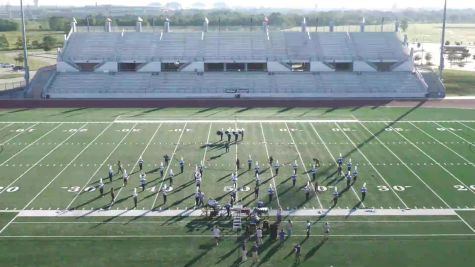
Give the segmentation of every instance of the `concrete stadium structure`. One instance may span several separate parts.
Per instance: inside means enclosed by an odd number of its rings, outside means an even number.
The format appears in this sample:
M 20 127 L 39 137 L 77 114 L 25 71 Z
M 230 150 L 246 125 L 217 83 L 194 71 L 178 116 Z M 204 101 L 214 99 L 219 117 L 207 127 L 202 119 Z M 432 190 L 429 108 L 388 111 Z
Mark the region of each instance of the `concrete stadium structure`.
M 301 32 L 270 31 L 265 19 L 261 30 L 252 32 L 208 32 L 208 20 L 204 22 L 202 32 L 171 32 L 170 21 L 166 21 L 162 32 L 146 32 L 142 27 L 142 21 L 139 17 L 135 30 L 114 32 L 109 18 L 102 32 L 81 32 L 73 20 L 70 34 L 66 35 L 64 47 L 58 51 L 57 67 L 50 76 L 42 79 L 41 88 L 41 98 L 85 98 L 89 99 L 134 98 L 138 99 L 183 98 L 214 98 L 337 99 L 362 98 L 368 99 L 387 98 L 422 98 L 431 97 L 430 88 L 416 68 L 406 42 L 401 40 L 396 26 L 396 32 L 365 32 L 363 21 L 360 32 L 334 32 L 331 26 L 329 32 L 310 32 L 304 19 Z M 440 91 L 436 96 L 442 96 Z

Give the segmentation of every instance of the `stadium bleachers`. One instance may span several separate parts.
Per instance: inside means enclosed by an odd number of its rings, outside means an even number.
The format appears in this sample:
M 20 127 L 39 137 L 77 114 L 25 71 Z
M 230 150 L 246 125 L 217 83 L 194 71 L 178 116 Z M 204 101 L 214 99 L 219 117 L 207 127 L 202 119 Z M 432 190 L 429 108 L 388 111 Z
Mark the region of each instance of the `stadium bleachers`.
M 291 32 L 275 31 L 233 32 L 229 31 L 209 32 L 125 32 L 72 32 L 58 60 L 73 64 L 87 62 L 100 64 L 107 62 L 101 69 L 102 73 L 72 72 L 66 67 L 61 70 L 43 91 L 43 96 L 54 98 L 230 98 L 240 93 L 242 97 L 289 98 L 425 98 L 429 89 L 421 77 L 414 73 L 409 64 L 407 68 L 384 72 L 376 66 L 377 62 L 400 64 L 411 60 L 396 33 L 354 32 Z M 252 65 L 252 71 L 247 71 L 246 65 L 236 67 L 235 63 Z M 116 68 L 120 63 L 125 63 L 126 68 Z M 148 68 L 140 69 L 147 63 L 151 63 Z M 212 67 L 207 63 L 219 63 Z M 163 64 L 179 62 L 177 65 Z M 194 62 L 198 62 L 188 68 Z
M 119 73 L 115 74 L 97 73 L 80 74 L 76 73 L 59 73 L 46 93 L 51 97 L 58 98 L 113 98 L 122 97 L 137 98 L 160 97 L 176 98 L 185 97 L 234 97 L 233 90 L 250 93 L 242 93 L 243 97 L 261 96 L 266 94 L 275 98 L 296 97 L 326 97 L 330 98 L 340 95 L 355 97 L 391 97 L 404 96 L 423 97 L 427 90 L 413 73 L 339 73 L 335 72 L 327 74 L 297 73 L 283 73 L 272 75 L 264 73 L 206 73 L 202 75 L 197 75 L 193 73 L 162 73 L 158 75 L 153 75 L 149 73 Z
M 129 32 L 119 33 L 115 32 L 109 33 L 94 32 L 90 33 L 72 33 L 62 54 L 65 61 L 72 61 L 88 59 L 111 61 L 109 59 L 115 59 L 127 61 L 134 60 L 145 60 L 170 59 L 190 62 L 200 58 L 211 60 L 226 59 L 288 60 L 317 59 L 326 61 L 333 60 L 342 60 L 351 61 L 355 59 L 370 61 L 385 59 L 392 61 L 400 61 L 407 58 L 401 45 L 400 41 L 395 33 L 360 33 L 324 32 L 320 33 L 284 32 L 269 32 L 269 40 L 264 32 L 259 31 L 255 32 L 206 32 L 202 40 L 202 32 L 179 32 L 163 33 L 151 32 L 143 33 Z
M 382 60 L 398 62 L 405 57 L 402 50 L 396 46 L 400 46 L 399 41 L 394 34 L 388 33 L 369 33 L 361 34 L 349 33 L 355 48 L 356 55 L 360 58 L 368 60 Z

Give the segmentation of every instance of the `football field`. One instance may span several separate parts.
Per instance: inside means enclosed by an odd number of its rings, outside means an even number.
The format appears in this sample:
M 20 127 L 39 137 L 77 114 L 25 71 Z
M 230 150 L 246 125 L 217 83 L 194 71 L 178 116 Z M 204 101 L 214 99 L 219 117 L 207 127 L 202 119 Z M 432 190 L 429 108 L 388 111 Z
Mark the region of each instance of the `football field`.
M 193 175 L 197 165 L 204 164 L 202 187 L 206 202 L 210 198 L 217 200 L 222 206 L 229 201 L 233 185 L 230 175 L 236 171 L 236 158 L 241 162 L 238 174 L 236 202 L 253 209 L 260 200 L 269 208 L 269 215 L 264 217 L 272 222 L 278 209 L 282 209 L 285 220 L 292 219 L 294 226 L 293 235 L 282 244 L 265 237 L 257 265 L 266 266 L 399 266 L 403 265 L 428 266 L 464 265 L 474 260 L 475 244 L 475 112 L 467 110 L 380 108 L 352 109 L 148 109 L 72 109 L 0 110 L 0 258 L 0 265 L 44 266 L 72 264 L 76 266 L 144 265 L 165 266 L 252 266 L 252 259 L 240 264 L 240 234 L 232 229 L 232 218 L 221 216 L 209 218 L 201 207 L 195 207 L 196 186 Z M 337 160 L 342 155 L 344 171 L 351 158 L 352 172 L 357 165 L 358 177 L 347 186 L 346 178 L 337 173 Z M 223 239 L 219 246 L 215 246 L 210 232 L 215 224 L 222 229 Z M 221 141 L 218 131 L 243 131 L 245 135 L 232 136 L 226 152 L 227 136 Z M 260 195 L 255 197 L 255 165 L 260 165 Z M 130 176 L 125 187 L 117 166 L 119 160 Z M 292 252 L 292 247 L 302 242 L 302 256 L 298 262 Z M 164 161 L 164 154 L 170 156 L 170 164 L 164 166 L 164 176 L 160 175 L 160 163 Z M 323 226 L 324 222 L 330 222 L 331 232 L 329 238 L 324 239 Z M 279 173 L 268 163 L 270 156 L 280 163 Z M 146 174 L 145 191 L 140 186 L 139 175 Z M 294 163 L 297 167 L 296 185 L 291 180 Z M 305 227 L 308 219 L 311 223 L 311 233 L 307 238 Z M 271 200 L 266 193 L 269 187 L 276 188 Z M 138 204 L 134 207 L 133 194 L 135 188 L 138 193 Z M 104 195 L 99 194 L 100 178 L 104 181 Z M 364 184 L 369 191 L 363 201 L 361 191 Z M 315 180 L 311 171 L 316 161 L 318 166 Z M 108 176 L 109 165 L 115 173 L 111 182 Z M 144 159 L 143 172 L 139 168 L 139 158 Z M 304 186 L 310 186 L 310 195 L 305 195 Z M 180 172 L 180 161 L 183 157 L 184 171 Z M 172 170 L 174 174 L 172 185 L 168 174 Z M 167 190 L 167 202 L 163 197 L 162 191 Z M 115 194 L 112 202 L 110 191 L 113 187 Z M 248 170 L 248 158 L 253 162 Z M 335 191 L 339 197 L 334 201 Z

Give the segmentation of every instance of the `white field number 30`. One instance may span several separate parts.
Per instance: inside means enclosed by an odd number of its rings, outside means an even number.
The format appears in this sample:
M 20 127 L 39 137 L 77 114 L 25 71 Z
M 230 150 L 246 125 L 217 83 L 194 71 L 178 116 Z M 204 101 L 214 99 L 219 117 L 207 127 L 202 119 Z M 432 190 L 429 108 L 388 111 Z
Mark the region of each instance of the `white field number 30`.
M 393 188 L 391 189 L 395 189 L 393 190 L 401 192 L 407 190 L 405 189 L 412 187 L 410 186 L 403 186 L 399 185 L 395 185 L 391 187 Z M 381 185 L 377 186 L 378 190 L 384 192 L 390 191 L 390 187 L 389 187 L 385 185 Z

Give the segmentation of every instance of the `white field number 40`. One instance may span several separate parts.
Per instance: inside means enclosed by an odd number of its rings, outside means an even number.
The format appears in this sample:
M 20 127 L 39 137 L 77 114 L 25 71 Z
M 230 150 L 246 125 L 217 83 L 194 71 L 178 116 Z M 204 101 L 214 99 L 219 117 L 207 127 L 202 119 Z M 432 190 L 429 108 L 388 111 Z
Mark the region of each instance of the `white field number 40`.
M 80 191 L 81 189 L 81 187 L 79 186 L 72 186 L 68 187 L 63 187 L 61 188 L 67 190 L 67 192 L 76 193 Z M 97 188 L 93 186 L 89 186 L 83 189 L 84 192 L 94 192 L 96 189 Z

